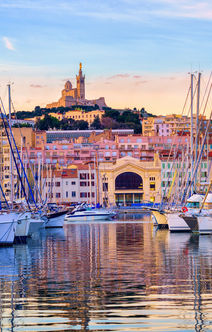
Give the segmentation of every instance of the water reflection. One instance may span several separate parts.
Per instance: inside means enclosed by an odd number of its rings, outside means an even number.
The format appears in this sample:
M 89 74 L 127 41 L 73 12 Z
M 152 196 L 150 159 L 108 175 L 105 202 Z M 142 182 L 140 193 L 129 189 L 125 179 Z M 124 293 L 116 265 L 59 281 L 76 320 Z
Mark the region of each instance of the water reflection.
M 204 236 L 196 237 L 189 234 L 171 234 L 167 231 L 155 231 L 148 215 L 141 215 L 139 219 L 133 222 L 132 217 L 124 215 L 124 221 L 104 223 L 74 224 L 66 225 L 64 229 L 44 231 L 29 241 L 27 245 L 17 245 L 11 248 L 0 248 L 0 299 L 1 309 L 0 314 L 2 331 L 63 331 L 68 330 L 83 331 L 209 331 L 212 318 L 212 302 L 211 298 L 212 278 L 212 240 L 211 236 Z M 129 217 L 130 223 L 126 222 Z

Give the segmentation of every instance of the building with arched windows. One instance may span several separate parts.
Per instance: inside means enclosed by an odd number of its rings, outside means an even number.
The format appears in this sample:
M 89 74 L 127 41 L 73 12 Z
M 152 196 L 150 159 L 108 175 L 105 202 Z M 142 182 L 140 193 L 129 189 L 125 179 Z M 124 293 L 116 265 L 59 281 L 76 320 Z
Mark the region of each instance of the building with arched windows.
M 101 162 L 99 165 L 99 178 L 100 198 L 100 202 L 104 203 L 105 200 L 108 204 L 127 205 L 138 204 L 144 201 L 150 201 L 158 203 L 161 201 L 161 163 L 158 154 L 154 154 L 154 161 L 141 161 L 135 158 L 128 156 L 118 159 L 113 162 Z

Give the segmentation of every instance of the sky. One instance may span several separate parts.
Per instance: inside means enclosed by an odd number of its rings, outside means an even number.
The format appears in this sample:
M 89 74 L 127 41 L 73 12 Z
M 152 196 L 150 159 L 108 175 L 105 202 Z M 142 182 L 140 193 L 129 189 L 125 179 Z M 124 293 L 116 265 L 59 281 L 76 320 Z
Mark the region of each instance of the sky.
M 0 0 L 0 95 L 7 107 L 7 84 L 11 82 L 13 103 L 16 110 L 33 110 L 36 105 L 44 106 L 59 99 L 65 82 L 69 78 L 75 88 L 75 78 L 81 61 L 86 79 L 86 98 L 91 99 L 104 96 L 108 106 L 118 108 L 136 107 L 139 109 L 143 107 L 148 111 L 155 114 L 165 114 L 176 113 L 181 114 L 188 89 L 190 77 L 189 72 L 202 71 L 202 94 L 206 86 L 212 68 L 212 0 L 204 0 L 90 0 Z

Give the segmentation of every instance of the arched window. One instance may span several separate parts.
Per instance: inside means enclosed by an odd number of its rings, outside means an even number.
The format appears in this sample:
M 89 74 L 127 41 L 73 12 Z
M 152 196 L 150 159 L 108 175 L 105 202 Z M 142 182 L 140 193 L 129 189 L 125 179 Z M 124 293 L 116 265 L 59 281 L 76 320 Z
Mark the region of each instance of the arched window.
M 139 189 L 143 190 L 143 180 L 141 176 L 133 172 L 124 172 L 116 177 L 115 182 L 115 189 L 118 190 Z

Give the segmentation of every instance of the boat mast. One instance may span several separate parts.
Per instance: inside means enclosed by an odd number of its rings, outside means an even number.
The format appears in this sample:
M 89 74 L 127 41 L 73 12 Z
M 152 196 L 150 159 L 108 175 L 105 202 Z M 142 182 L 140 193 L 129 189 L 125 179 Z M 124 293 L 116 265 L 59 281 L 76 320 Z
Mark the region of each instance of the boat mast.
M 190 128 L 191 126 L 190 133 L 190 154 L 191 170 L 191 174 L 190 179 L 193 179 L 194 162 L 193 157 L 193 79 L 194 75 L 195 74 L 191 73 L 191 119 Z M 191 194 L 193 194 L 193 183 L 191 186 Z
M 196 133 L 195 150 L 195 163 L 197 162 L 198 156 L 198 150 L 199 128 L 199 113 L 200 91 L 200 86 L 201 74 L 199 71 L 198 75 L 197 92 L 197 97 L 196 114 Z M 196 191 L 197 181 L 197 172 L 196 174 L 194 183 L 194 187 Z
M 12 147 L 11 145 L 10 154 L 10 175 L 11 173 L 10 180 L 10 193 L 11 207 L 13 208 L 14 193 L 14 189 L 13 172 L 13 164 L 12 149 L 11 151 Z M 8 86 L 8 94 L 9 112 L 9 124 L 10 128 L 12 128 L 11 117 L 11 87 L 9 83 Z M 10 133 L 10 139 L 12 145 L 12 133 Z

